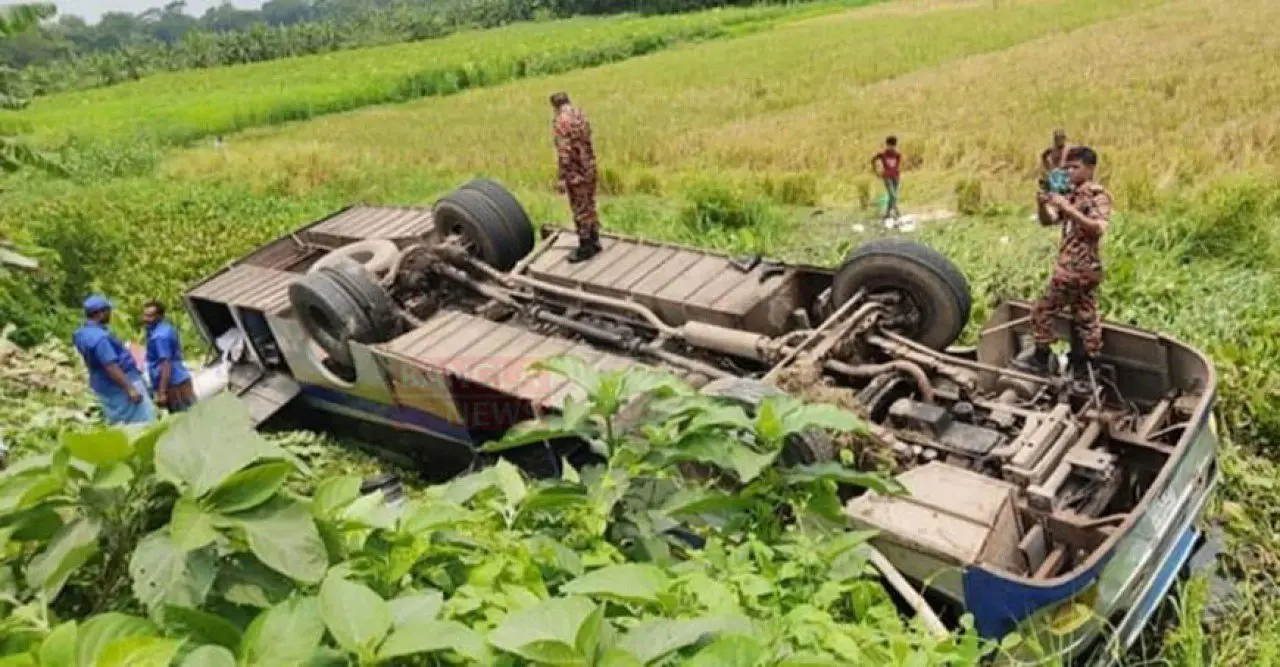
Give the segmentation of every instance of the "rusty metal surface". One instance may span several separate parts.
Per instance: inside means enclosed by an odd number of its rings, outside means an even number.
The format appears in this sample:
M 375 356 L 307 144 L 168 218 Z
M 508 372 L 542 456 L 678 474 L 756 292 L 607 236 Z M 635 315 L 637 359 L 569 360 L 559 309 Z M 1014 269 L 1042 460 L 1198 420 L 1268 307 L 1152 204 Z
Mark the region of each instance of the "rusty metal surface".
M 611 279 L 608 283 L 596 282 L 589 285 L 593 289 L 604 287 L 617 291 L 621 294 L 626 294 L 636 284 L 645 279 L 653 272 L 661 268 L 678 255 L 680 251 L 672 248 L 654 248 L 643 261 L 637 264 L 628 271 Z M 607 257 L 607 262 L 621 261 L 625 259 L 615 256 L 621 254 L 628 257 L 633 253 L 639 254 L 647 249 L 641 248 L 628 248 L 626 252 L 613 254 Z M 604 258 L 603 253 L 598 257 Z
M 280 239 L 262 247 L 240 260 L 236 264 L 249 264 L 260 267 L 285 271 L 294 269 L 298 264 L 323 251 L 300 242 L 299 238 L 295 237 Z
M 520 356 L 511 360 L 498 371 L 497 375 L 484 382 L 503 392 L 527 398 L 531 397 L 520 393 L 519 388 L 525 384 L 531 378 L 527 372 L 528 359 L 543 359 L 563 354 L 574 348 L 574 343 L 568 340 L 538 335 L 540 341 L 532 349 L 522 352 Z
M 746 273 L 733 267 L 727 257 L 692 249 L 632 239 L 601 237 L 602 250 L 593 260 L 574 264 L 566 259 L 577 243 L 574 235 L 562 234 L 526 269 L 526 274 L 533 278 L 606 296 L 631 298 L 654 310 L 669 323 L 678 325 L 692 318 L 726 326 L 743 326 L 745 318 L 786 283 L 793 269 L 786 269 L 784 274 L 761 281 L 763 265 L 758 265 Z
M 420 236 L 428 232 L 433 228 L 432 215 L 431 210 L 405 207 L 383 207 L 355 206 L 311 227 L 308 231 L 354 240 L 373 239 L 396 239 Z
M 662 255 L 670 254 L 670 250 L 664 248 L 650 247 L 638 248 L 622 257 L 611 257 L 610 261 L 603 263 L 605 268 L 593 278 L 593 284 L 600 288 L 611 286 L 617 281 L 624 279 L 646 262 L 653 261 L 655 265 L 659 262 Z M 656 255 L 660 259 L 653 259 Z M 607 293 L 609 290 L 601 289 Z
M 441 311 L 431 318 L 422 326 L 378 347 L 397 356 L 410 359 L 448 373 L 456 378 L 524 399 L 543 409 L 560 409 L 567 395 L 582 399 L 582 391 L 562 377 L 546 373 L 529 373 L 528 366 L 538 360 L 567 353 L 582 358 L 587 364 L 603 370 L 626 368 L 639 363 L 625 357 L 601 351 L 584 344 L 528 331 L 516 325 L 494 322 L 478 316 L 455 311 Z
M 193 289 L 188 297 L 256 309 L 266 314 L 281 314 L 290 308 L 287 288 L 299 278 L 300 274 L 244 264 L 234 266 Z

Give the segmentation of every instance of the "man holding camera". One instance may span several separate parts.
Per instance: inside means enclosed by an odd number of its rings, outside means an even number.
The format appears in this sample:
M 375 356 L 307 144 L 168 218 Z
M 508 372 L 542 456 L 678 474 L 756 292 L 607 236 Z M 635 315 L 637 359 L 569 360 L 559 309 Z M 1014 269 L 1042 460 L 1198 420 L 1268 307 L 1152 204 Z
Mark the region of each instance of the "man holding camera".
M 1066 157 L 1070 149 L 1066 142 L 1066 134 L 1064 129 L 1056 129 L 1053 134 L 1053 144 L 1041 153 L 1040 160 L 1040 169 L 1041 173 L 1039 183 L 1042 192 L 1057 192 L 1064 194 L 1069 191 L 1070 185 L 1065 168 Z
M 1042 225 L 1060 224 L 1062 237 L 1055 266 L 1044 296 L 1034 304 L 1031 316 L 1034 333 L 1035 347 L 1032 357 L 1016 362 L 1017 366 L 1032 372 L 1049 372 L 1050 344 L 1057 338 L 1052 319 L 1063 311 L 1071 312 L 1075 331 L 1069 363 L 1074 373 L 1080 374 L 1093 366 L 1102 346 L 1102 325 L 1097 303 L 1097 290 L 1103 274 L 1099 250 L 1102 237 L 1108 228 L 1112 207 L 1112 196 L 1094 180 L 1097 157 L 1092 149 L 1081 146 L 1068 149 L 1063 164 L 1070 188 L 1066 194 L 1052 191 L 1037 194 L 1038 218 Z

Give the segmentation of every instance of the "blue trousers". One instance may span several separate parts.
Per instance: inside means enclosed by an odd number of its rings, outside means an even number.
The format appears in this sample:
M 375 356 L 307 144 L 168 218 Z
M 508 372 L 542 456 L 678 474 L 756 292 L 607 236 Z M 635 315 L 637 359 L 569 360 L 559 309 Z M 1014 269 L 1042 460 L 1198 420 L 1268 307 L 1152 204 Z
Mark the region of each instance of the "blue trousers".
M 883 180 L 886 190 L 888 196 L 884 213 L 887 217 L 890 211 L 896 211 L 898 195 L 899 178 L 883 178 Z

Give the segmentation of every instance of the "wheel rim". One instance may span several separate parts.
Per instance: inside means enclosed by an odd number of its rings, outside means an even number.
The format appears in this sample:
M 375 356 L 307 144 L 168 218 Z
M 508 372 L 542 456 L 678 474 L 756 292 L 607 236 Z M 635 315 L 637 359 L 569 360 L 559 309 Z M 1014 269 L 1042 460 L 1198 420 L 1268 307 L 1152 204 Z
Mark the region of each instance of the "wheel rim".
M 922 304 L 920 299 L 910 290 L 885 284 L 878 284 L 867 287 L 871 299 L 879 297 L 891 303 L 886 304 L 891 314 L 887 319 L 882 320 L 882 326 L 886 329 L 914 339 L 921 333 L 921 324 L 926 318 L 928 311 Z
M 475 258 L 483 260 L 484 258 L 479 245 L 474 237 L 473 233 L 469 230 L 465 224 L 458 222 L 453 225 L 449 230 L 447 238 L 457 243 L 469 254 Z
M 336 341 L 341 339 L 341 336 L 337 329 L 336 325 L 324 310 L 316 306 L 312 305 L 307 308 L 307 316 L 312 321 L 316 328 L 326 336 Z

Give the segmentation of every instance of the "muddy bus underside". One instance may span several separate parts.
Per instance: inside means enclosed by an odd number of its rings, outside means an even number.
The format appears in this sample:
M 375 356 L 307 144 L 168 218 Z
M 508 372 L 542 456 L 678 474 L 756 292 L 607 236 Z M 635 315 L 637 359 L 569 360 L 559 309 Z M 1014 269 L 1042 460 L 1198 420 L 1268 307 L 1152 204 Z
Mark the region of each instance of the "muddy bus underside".
M 350 207 L 261 249 L 191 290 L 187 304 L 210 342 L 231 329 L 244 330 L 255 370 L 242 387 L 286 376 L 317 398 L 400 425 L 463 442 L 496 435 L 520 419 L 557 408 L 581 390 L 562 379 L 525 372 L 531 361 L 560 354 L 578 355 L 597 369 L 620 369 L 640 364 L 668 370 L 708 392 L 748 401 L 769 386 L 853 406 L 870 422 L 877 449 L 890 453 L 909 497 L 859 496 L 846 508 L 853 523 L 882 530 L 878 543 L 906 574 L 960 605 L 966 601 L 965 568 L 978 568 L 1033 585 L 1050 588 L 1098 567 L 1166 487 L 1207 416 L 1215 382 L 1211 368 L 1201 354 L 1161 336 L 1108 323 L 1100 368 L 1083 378 L 1029 375 L 1009 368 L 1029 332 L 1028 305 L 1010 302 L 996 307 L 971 350 L 950 349 L 969 317 L 970 297 L 962 275 L 943 257 L 911 241 L 884 240 L 860 246 L 838 270 L 781 264 L 611 235 L 602 235 L 603 251 L 587 263 L 568 263 L 574 235 L 548 229 L 539 243 L 515 200 L 470 184 L 429 209 Z M 344 292 L 361 315 L 333 306 Z

